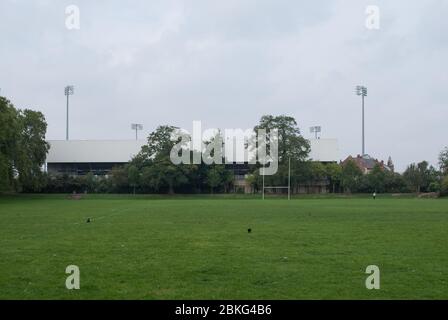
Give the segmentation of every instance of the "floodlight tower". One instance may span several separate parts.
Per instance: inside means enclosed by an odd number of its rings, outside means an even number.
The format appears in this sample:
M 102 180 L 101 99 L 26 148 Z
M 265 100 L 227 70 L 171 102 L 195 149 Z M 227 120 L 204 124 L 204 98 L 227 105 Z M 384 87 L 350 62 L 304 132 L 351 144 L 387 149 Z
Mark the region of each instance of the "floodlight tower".
M 69 85 L 65 87 L 64 92 L 65 96 L 67 97 L 66 112 L 66 140 L 69 140 L 69 96 L 74 94 L 74 87 L 73 85 Z
M 357 95 L 362 97 L 362 155 L 365 155 L 365 133 L 364 110 L 364 99 L 367 95 L 367 87 L 363 86 L 357 86 L 356 89 L 356 93 Z
M 143 125 L 141 124 L 137 124 L 133 123 L 132 125 L 131 123 L 131 129 L 134 130 L 135 130 L 135 139 L 138 140 L 138 131 L 143 129 Z
M 311 128 L 310 126 L 310 131 L 311 133 L 315 133 L 315 139 L 319 138 L 318 137 L 318 133 L 322 132 L 321 131 L 321 126 L 312 126 Z

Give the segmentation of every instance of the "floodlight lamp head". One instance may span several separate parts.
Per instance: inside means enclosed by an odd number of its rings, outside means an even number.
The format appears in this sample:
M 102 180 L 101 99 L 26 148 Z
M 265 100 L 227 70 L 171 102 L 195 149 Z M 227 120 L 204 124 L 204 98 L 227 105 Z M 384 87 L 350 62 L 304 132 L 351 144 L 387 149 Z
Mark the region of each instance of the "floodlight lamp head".
M 356 86 L 356 94 L 359 96 L 365 96 L 363 97 L 367 96 L 367 87 L 363 86 Z
M 311 127 L 310 128 L 310 132 L 313 133 L 317 133 L 321 132 L 321 126 L 313 126 Z
M 64 90 L 64 94 L 67 96 L 69 95 L 73 95 L 74 93 L 74 86 L 72 85 L 68 85 L 70 86 L 66 86 Z
M 131 128 L 134 130 L 141 130 L 143 129 L 143 125 L 141 124 L 131 124 Z

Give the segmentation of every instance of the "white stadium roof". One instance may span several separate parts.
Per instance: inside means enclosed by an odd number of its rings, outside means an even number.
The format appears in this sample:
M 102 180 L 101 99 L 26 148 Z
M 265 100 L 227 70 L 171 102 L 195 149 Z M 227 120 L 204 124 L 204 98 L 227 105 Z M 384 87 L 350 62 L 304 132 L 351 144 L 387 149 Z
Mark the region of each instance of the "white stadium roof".
M 49 140 L 50 148 L 47 157 L 47 163 L 124 163 L 130 161 L 140 150 L 142 145 L 145 144 L 146 140 L 64 140 Z
M 49 140 L 50 148 L 47 158 L 47 163 L 124 163 L 129 161 L 139 152 L 141 148 L 146 142 L 146 140 L 54 140 Z M 310 139 L 311 147 L 311 151 L 309 157 L 311 160 L 325 162 L 334 162 L 339 160 L 339 155 L 337 139 Z
M 309 157 L 311 160 L 323 162 L 334 162 L 339 161 L 339 154 L 338 143 L 337 139 L 309 139 L 311 146 L 311 151 Z

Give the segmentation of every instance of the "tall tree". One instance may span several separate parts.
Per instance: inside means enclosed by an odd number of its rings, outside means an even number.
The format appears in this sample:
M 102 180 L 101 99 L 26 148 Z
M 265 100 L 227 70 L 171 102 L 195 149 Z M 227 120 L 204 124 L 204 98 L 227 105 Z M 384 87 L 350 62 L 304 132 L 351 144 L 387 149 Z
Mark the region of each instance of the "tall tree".
M 340 165 L 336 163 L 330 163 L 325 166 L 326 174 L 330 182 L 330 184 L 332 188 L 332 192 L 335 193 L 336 187 L 336 185 L 340 183 L 341 179 L 342 171 L 342 169 Z
M 441 194 L 444 195 L 448 195 L 448 175 L 444 177 L 443 178 L 441 182 Z
M 260 129 L 264 129 L 268 132 L 274 129 L 278 130 L 279 137 L 278 142 L 278 149 L 279 163 L 288 161 L 288 157 L 295 161 L 304 161 L 310 152 L 310 146 L 309 141 L 304 138 L 300 133 L 300 130 L 295 119 L 292 117 L 284 115 L 277 116 L 265 115 L 261 117 L 258 125 L 254 127 L 255 134 Z
M 277 173 L 273 175 L 265 176 L 265 184 L 270 186 L 285 185 L 287 184 L 289 168 L 289 158 L 291 161 L 291 185 L 294 189 L 301 183 L 305 183 L 310 180 L 311 172 L 311 163 L 307 163 L 306 159 L 310 151 L 310 143 L 300 134 L 300 130 L 295 119 L 292 117 L 284 115 L 277 116 L 269 115 L 265 115 L 260 118 L 259 124 L 253 128 L 256 135 L 259 129 L 264 129 L 269 137 L 269 141 L 266 142 L 266 153 L 270 155 L 270 140 L 274 138 L 270 135 L 274 129 L 278 130 L 278 160 L 278 168 Z M 262 177 L 259 173 L 258 169 L 261 165 L 256 165 L 253 172 L 254 176 L 255 186 L 261 186 Z M 263 147 L 257 143 L 258 148 Z
M 406 184 L 406 183 L 402 175 L 398 173 L 389 171 L 385 171 L 385 178 L 384 182 L 385 186 L 385 191 L 388 192 L 407 192 L 408 190 Z
M 208 170 L 207 175 L 207 184 L 209 185 L 211 193 L 213 194 L 214 193 L 214 189 L 220 185 L 221 185 L 222 181 L 222 179 L 220 169 L 223 166 L 214 166 Z
M 358 187 L 362 176 L 362 172 L 361 170 L 353 160 L 351 160 L 346 162 L 342 169 L 341 180 L 343 186 L 346 191 L 351 192 L 355 192 L 357 188 Z
M 165 156 L 166 157 L 158 157 L 150 164 L 144 167 L 142 171 L 141 182 L 142 185 L 156 192 L 166 191 L 170 194 L 175 194 L 175 188 L 187 184 L 188 180 L 189 172 L 192 169 L 193 165 L 186 165 L 182 164 L 178 165 L 173 164 L 169 158 Z
M 157 157 L 169 156 L 171 150 L 176 143 L 179 142 L 178 138 L 176 135 L 179 129 L 176 127 L 167 125 L 163 125 L 156 128 L 157 129 L 150 134 L 147 139 L 147 144 L 143 146 L 141 151 L 138 156 L 144 160 L 149 161 Z
M 440 152 L 439 157 L 439 165 L 443 175 L 448 175 L 448 147 L 445 147 L 443 151 Z
M 92 172 L 88 172 L 84 177 L 84 181 L 86 186 L 87 191 L 90 192 L 95 192 L 96 186 L 96 178 Z
M 49 146 L 45 139 L 47 125 L 43 113 L 26 109 L 22 111 L 14 108 L 10 101 L 3 97 L 0 97 L 0 190 L 23 189 L 27 191 L 35 191 L 40 189 L 44 180 L 43 177 L 42 167 L 45 161 Z
M 319 181 L 324 179 L 328 176 L 326 174 L 326 169 L 324 165 L 321 162 L 313 161 L 311 163 L 311 180 L 313 180 L 309 182 L 315 181 Z
M 403 174 L 403 177 L 411 188 L 415 190 L 418 193 L 424 191 L 428 191 L 429 186 L 438 176 L 437 172 L 434 167 L 430 166 L 427 161 L 423 161 L 417 164 L 413 163 L 409 165 Z
M 384 170 L 379 164 L 375 164 L 375 165 L 372 170 L 368 173 L 367 178 L 368 184 L 371 192 L 384 192 L 385 190 L 385 179 L 386 179 Z
M 42 186 L 42 167 L 45 162 L 46 156 L 49 149 L 49 144 L 46 142 L 45 137 L 47 126 L 44 115 L 40 112 L 26 109 L 20 112 L 20 116 L 19 118 L 21 131 L 18 150 L 19 152 L 15 163 L 18 173 L 19 182 L 24 189 L 30 191 L 40 190 Z
M 112 190 L 115 192 L 124 193 L 129 192 L 129 188 L 128 175 L 127 171 L 125 167 L 117 166 L 119 167 L 113 167 L 110 173 L 109 174 L 111 191 Z
M 128 180 L 130 185 L 133 189 L 133 192 L 134 196 L 136 192 L 136 188 L 139 183 L 140 177 L 140 173 L 138 169 L 135 165 L 131 164 L 127 167 L 128 176 Z
M 407 168 L 403 174 L 404 179 L 413 190 L 418 193 L 420 192 L 422 183 L 423 183 L 421 174 L 420 174 L 418 166 L 414 163 L 411 163 Z
M 206 181 L 207 184 L 210 188 L 211 193 L 214 193 L 215 189 L 219 187 L 226 192 L 229 186 L 230 186 L 234 179 L 233 174 L 230 170 L 227 170 L 223 164 L 214 164 L 209 166 L 208 167 Z
M 174 193 L 174 188 L 182 185 L 188 183 L 188 174 L 194 165 L 174 164 L 170 158 L 170 152 L 175 145 L 181 142 L 182 136 L 177 127 L 165 125 L 159 127 L 153 132 L 149 136 L 147 140 L 147 144 L 143 146 L 139 154 L 134 158 L 132 162 L 143 166 L 141 180 L 141 184 L 153 190 L 158 191 L 165 188 L 170 194 Z
M 14 162 L 17 157 L 18 151 L 18 146 L 17 142 L 20 136 L 20 132 L 19 113 L 10 102 L 10 101 L 3 97 L 0 97 L 0 191 L 12 190 L 14 183 Z

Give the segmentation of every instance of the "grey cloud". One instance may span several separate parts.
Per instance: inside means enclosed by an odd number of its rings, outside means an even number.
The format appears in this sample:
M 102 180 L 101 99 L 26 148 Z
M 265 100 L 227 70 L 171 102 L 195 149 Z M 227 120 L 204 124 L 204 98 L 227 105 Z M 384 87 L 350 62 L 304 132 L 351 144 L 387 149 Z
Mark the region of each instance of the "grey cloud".
M 410 3 L 406 1 L 376 1 L 381 11 L 381 30 L 369 31 L 364 26 L 366 1 L 310 1 L 274 0 L 184 1 L 80 1 L 18 1 L 7 0 L 0 3 L 0 30 L 3 39 L 0 54 L 0 88 L 18 107 L 32 107 L 43 111 L 49 123 L 48 139 L 64 138 L 65 123 L 64 84 L 74 84 L 76 92 L 72 98 L 71 121 L 71 137 L 80 139 L 133 138 L 129 123 L 138 121 L 144 124 L 146 132 L 165 122 L 190 129 L 192 120 L 202 120 L 206 127 L 252 127 L 263 113 L 290 114 L 296 117 L 305 135 L 309 136 L 307 127 L 318 124 L 323 126 L 323 136 L 339 138 L 341 156 L 360 153 L 360 101 L 353 93 L 353 86 L 362 83 L 370 87 L 367 102 L 367 152 L 385 160 L 390 154 L 401 171 L 412 161 L 428 160 L 435 164 L 438 153 L 447 142 L 448 128 L 443 120 L 447 118 L 447 93 L 444 87 L 447 82 L 447 41 L 442 32 L 447 29 L 446 15 L 448 4 L 435 0 Z M 65 27 L 65 5 L 77 4 L 81 11 L 81 31 L 68 31 Z

